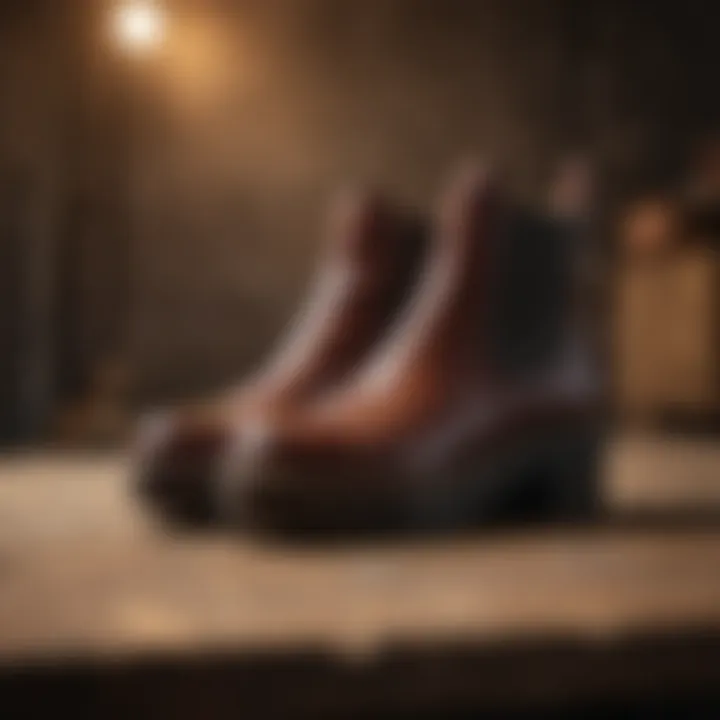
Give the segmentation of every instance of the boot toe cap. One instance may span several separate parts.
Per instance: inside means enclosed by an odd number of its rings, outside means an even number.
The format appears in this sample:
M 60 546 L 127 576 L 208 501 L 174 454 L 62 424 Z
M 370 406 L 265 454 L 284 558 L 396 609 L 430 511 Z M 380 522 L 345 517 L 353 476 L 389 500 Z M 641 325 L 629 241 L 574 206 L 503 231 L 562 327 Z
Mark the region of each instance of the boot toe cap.
M 148 416 L 141 421 L 133 451 L 134 480 L 136 492 L 147 505 L 169 519 L 184 521 L 205 521 L 209 519 L 210 479 L 225 441 L 226 434 L 221 426 L 206 426 L 183 422 L 183 418 L 166 412 Z
M 218 513 L 227 523 L 236 527 L 267 530 L 311 532 L 349 532 L 386 524 L 393 513 L 397 512 L 398 476 L 384 460 L 350 444 L 340 446 L 306 440 L 301 443 L 274 435 L 271 428 L 265 427 L 253 433 L 239 433 L 231 444 L 218 476 L 215 498 Z

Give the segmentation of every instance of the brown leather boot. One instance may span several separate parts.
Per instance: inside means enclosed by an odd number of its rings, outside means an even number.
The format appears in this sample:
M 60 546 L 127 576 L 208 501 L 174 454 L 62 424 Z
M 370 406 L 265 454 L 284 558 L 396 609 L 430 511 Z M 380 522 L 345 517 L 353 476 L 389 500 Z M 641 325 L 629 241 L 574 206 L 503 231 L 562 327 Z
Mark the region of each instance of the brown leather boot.
M 480 171 L 460 176 L 446 196 L 421 284 L 393 333 L 348 386 L 272 417 L 259 415 L 243 426 L 226 457 L 217 482 L 217 508 L 231 521 L 289 529 L 351 529 L 388 524 L 456 525 L 494 515 L 511 496 L 534 485 L 553 494 L 553 508 L 571 514 L 591 509 L 596 497 L 593 473 L 597 437 L 594 376 L 581 338 L 567 310 L 570 283 L 565 232 L 553 222 L 511 207 Z
M 230 426 L 236 429 L 247 415 L 261 410 L 266 413 L 299 403 L 319 392 L 328 389 L 351 373 L 377 340 L 406 299 L 415 280 L 425 241 L 422 224 L 374 195 L 366 194 L 344 197 L 331 214 L 325 257 L 319 265 L 315 286 L 304 309 L 298 315 L 288 335 L 270 361 L 261 370 L 234 389 L 204 405 L 149 417 L 141 424 L 136 450 L 138 486 L 141 495 L 174 519 L 207 520 L 211 514 L 209 476 L 215 471 L 217 458 L 228 439 Z

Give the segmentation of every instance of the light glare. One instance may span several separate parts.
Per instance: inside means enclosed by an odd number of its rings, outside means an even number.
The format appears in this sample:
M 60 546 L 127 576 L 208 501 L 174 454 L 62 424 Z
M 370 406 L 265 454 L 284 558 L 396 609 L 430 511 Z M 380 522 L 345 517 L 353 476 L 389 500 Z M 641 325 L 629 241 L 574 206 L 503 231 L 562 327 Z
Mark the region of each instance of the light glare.
M 136 1 L 119 6 L 117 10 L 114 23 L 116 36 L 120 44 L 132 51 L 147 51 L 158 45 L 162 41 L 164 33 L 164 19 L 161 10 L 153 3 Z

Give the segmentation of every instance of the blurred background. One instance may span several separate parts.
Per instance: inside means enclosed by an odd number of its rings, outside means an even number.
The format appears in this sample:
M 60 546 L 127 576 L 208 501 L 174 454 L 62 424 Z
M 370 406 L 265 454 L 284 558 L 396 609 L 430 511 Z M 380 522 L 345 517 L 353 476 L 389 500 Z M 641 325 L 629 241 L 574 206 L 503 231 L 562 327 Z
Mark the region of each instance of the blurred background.
M 672 291 L 638 288 L 661 280 L 641 279 L 622 260 L 628 247 L 635 258 L 695 239 L 705 248 L 712 238 L 685 222 L 690 195 L 711 204 L 720 191 L 720 144 L 716 121 L 714 3 L 529 0 L 467 2 L 288 0 L 125 0 L 6 0 L 0 10 L 0 338 L 0 437 L 5 444 L 46 440 L 76 444 L 106 442 L 123 434 L 127 402 L 149 404 L 214 390 L 257 362 L 293 312 L 312 268 L 327 198 L 343 184 L 369 181 L 413 205 L 427 209 L 456 159 L 469 153 L 493 158 L 522 197 L 543 200 L 554 168 L 569 154 L 583 155 L 597 171 L 602 197 L 596 255 L 610 348 L 621 406 L 644 411 L 664 405 L 701 405 L 705 415 L 716 403 L 717 326 L 713 256 L 694 246 L 675 253 L 662 282 L 674 284 Z M 660 303 L 673 296 L 672 320 Z M 625 288 L 617 308 L 616 282 Z
M 91 717 L 285 717 L 296 699 L 310 717 L 340 716 L 327 709 L 413 707 L 417 695 L 443 718 L 447 709 L 544 700 L 562 706 L 575 689 L 589 716 L 607 717 L 598 701 L 630 692 L 641 701 L 640 717 L 717 717 L 702 700 L 720 686 L 720 95 L 717 90 L 718 3 L 711 0 L 2 0 L 0 9 L 0 508 L 0 684 L 24 702 L 70 686 L 97 711 Z M 455 161 L 469 155 L 487 158 L 502 169 L 515 193 L 531 204 L 547 203 L 552 177 L 564 166 L 569 183 L 552 198 L 560 207 L 591 174 L 598 191 L 582 265 L 605 366 L 612 427 L 603 473 L 615 507 L 661 511 L 649 526 L 631 527 L 613 516 L 602 528 L 505 530 L 435 546 L 342 551 L 250 549 L 238 540 L 180 544 L 159 532 L 138 535 L 140 511 L 127 500 L 125 444 L 138 410 L 217 391 L 256 365 L 294 313 L 315 263 L 327 200 L 344 185 L 368 182 L 427 214 Z M 151 668 L 137 648 L 166 652 L 233 641 L 241 660 L 169 655 Z M 293 654 L 307 638 L 360 658 L 357 664 Z M 255 692 L 247 716 L 232 687 Z M 659 698 L 672 691 L 685 699 L 671 711 Z M 129 658 L 125 675 L 109 668 L 121 656 Z M 89 652 L 88 665 L 74 665 L 79 647 Z M 270 697 L 276 714 L 262 711 Z

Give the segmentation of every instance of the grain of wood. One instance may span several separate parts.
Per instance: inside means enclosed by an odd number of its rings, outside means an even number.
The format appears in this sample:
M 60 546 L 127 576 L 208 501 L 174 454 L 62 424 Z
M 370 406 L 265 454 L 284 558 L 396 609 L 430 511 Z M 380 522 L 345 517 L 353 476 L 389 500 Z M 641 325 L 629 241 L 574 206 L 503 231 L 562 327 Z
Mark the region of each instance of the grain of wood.
M 607 525 L 585 528 L 505 529 L 452 539 L 340 547 L 285 545 L 220 535 L 182 539 L 151 524 L 125 491 L 127 468 L 123 457 L 65 458 L 38 456 L 5 459 L 0 465 L 0 658 L 77 654 L 120 656 L 148 651 L 181 650 L 192 652 L 204 648 L 323 648 L 356 656 L 372 655 L 393 642 L 472 637 L 483 642 L 550 635 L 606 643 L 639 631 L 686 629 L 720 630 L 720 527 L 630 527 Z M 627 438 L 614 444 L 607 459 L 609 497 L 616 507 L 662 506 L 686 494 L 706 502 L 711 495 L 720 501 L 720 448 Z

